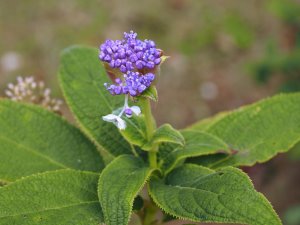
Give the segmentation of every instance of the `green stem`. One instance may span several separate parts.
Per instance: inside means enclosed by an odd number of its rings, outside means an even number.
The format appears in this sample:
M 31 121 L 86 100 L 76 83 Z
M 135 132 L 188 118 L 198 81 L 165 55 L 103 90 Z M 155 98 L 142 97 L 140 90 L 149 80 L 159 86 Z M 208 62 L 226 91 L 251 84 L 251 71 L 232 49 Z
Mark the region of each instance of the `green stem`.
M 155 125 L 151 110 L 151 107 L 150 100 L 146 98 L 143 98 L 142 101 L 143 112 L 145 116 L 146 120 L 147 132 L 147 139 L 149 140 L 152 136 L 152 135 L 155 130 Z
M 156 153 L 157 155 L 156 151 L 149 151 L 149 154 L 148 152 L 150 167 L 152 168 L 156 168 L 157 166 L 157 158 Z
M 150 100 L 147 98 L 142 98 L 141 101 L 141 105 L 143 113 L 145 117 L 146 123 L 146 129 L 147 141 L 151 141 L 151 139 L 156 129 L 156 124 L 151 111 L 151 107 Z M 157 206 L 150 199 L 149 203 L 145 208 L 145 214 L 143 220 L 143 225 L 153 225 L 157 224 L 156 218 L 156 214 L 158 210 Z M 157 157 L 158 145 L 156 144 L 155 143 L 149 151 L 148 154 L 149 163 L 151 168 L 156 169 L 157 167 Z
M 142 109 L 145 116 L 146 122 L 146 128 L 147 136 L 147 140 L 150 141 L 156 128 L 155 120 L 154 119 L 151 111 L 151 107 L 150 100 L 146 98 L 142 98 L 141 101 Z M 158 146 L 156 145 L 154 145 L 150 151 L 148 153 L 149 161 L 151 169 L 152 168 L 157 168 L 157 158 L 156 153 L 157 155 Z
M 137 157 L 138 157 L 138 153 L 137 153 L 133 144 L 130 144 L 131 150 L 133 154 Z
M 151 203 L 146 205 L 148 206 L 145 209 L 145 216 L 143 221 L 143 225 L 153 225 L 157 224 L 156 218 L 157 208 L 154 204 Z

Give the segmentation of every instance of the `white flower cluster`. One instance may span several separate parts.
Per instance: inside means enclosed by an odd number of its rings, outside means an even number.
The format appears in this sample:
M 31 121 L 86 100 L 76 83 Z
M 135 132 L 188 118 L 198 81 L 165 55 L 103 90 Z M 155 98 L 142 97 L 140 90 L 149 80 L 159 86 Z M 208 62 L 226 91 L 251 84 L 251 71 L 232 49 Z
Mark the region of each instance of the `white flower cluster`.
M 19 101 L 32 103 L 40 105 L 46 108 L 51 111 L 59 113 L 60 111 L 61 106 L 63 103 L 63 101 L 59 99 L 51 98 L 50 93 L 51 95 L 51 91 L 49 88 L 45 88 L 45 85 L 43 81 L 38 81 L 40 82 L 35 81 L 34 77 L 30 76 L 32 77 L 17 77 L 17 82 L 16 84 L 10 83 L 9 82 L 8 87 L 5 91 L 6 96 L 12 100 L 15 101 Z

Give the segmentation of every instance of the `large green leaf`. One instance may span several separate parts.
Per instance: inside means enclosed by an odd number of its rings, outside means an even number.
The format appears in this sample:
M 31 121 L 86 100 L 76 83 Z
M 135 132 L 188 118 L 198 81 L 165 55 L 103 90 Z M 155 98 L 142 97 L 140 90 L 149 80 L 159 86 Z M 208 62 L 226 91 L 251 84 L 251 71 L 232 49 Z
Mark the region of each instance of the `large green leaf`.
M 300 112 L 300 93 L 295 94 L 282 94 L 239 109 L 229 113 L 221 114 L 215 118 L 202 123 L 196 124 L 189 129 L 202 130 L 218 137 L 230 146 L 236 153 L 214 163 L 213 167 L 219 167 L 229 165 L 252 165 L 258 162 L 264 162 L 268 160 L 278 153 L 287 151 L 297 143 L 300 139 Z
M 103 222 L 103 217 L 100 205 L 97 196 L 97 182 L 99 175 L 95 173 L 69 170 L 58 170 L 30 176 L 15 182 L 4 187 L 0 188 L 0 225 L 31 225 L 35 224 L 52 225 L 98 225 Z
M 161 162 L 163 170 L 167 173 L 175 167 L 178 162 L 185 159 L 190 157 L 194 157 L 216 153 L 221 152 L 231 153 L 229 147 L 223 141 L 216 137 L 208 133 L 191 130 L 186 130 L 181 132 L 186 142 L 185 143 L 184 147 L 178 147 L 172 150 L 169 154 L 162 158 Z M 162 151 L 165 149 L 161 149 Z
M 212 168 L 213 168 L 214 164 L 218 161 L 220 161 L 228 157 L 228 154 L 224 153 L 215 153 L 217 154 L 204 155 L 197 157 L 189 158 L 184 162 L 189 163 L 196 164 L 207 167 Z
M 96 49 L 84 47 L 76 46 L 66 49 L 62 54 L 60 72 L 60 83 L 69 107 L 74 114 L 80 126 L 89 137 L 105 150 L 115 156 L 126 153 L 130 153 L 130 146 L 121 135 L 116 127 L 111 123 L 106 122 L 102 120 L 102 116 L 112 113 L 117 108 L 122 106 L 124 99 L 120 96 L 111 96 L 109 92 L 104 88 L 104 83 L 111 82 L 108 77 L 101 62 L 98 60 L 98 52 Z
M 150 180 L 150 193 L 156 203 L 161 208 L 166 212 L 177 217 L 190 220 L 197 222 L 213 222 L 238 223 L 256 225 L 280 225 L 281 223 L 278 217 L 270 204 L 262 194 L 256 192 L 249 178 L 242 172 L 239 169 L 228 167 L 218 171 L 214 171 L 207 168 L 191 164 L 187 164 L 176 169 L 169 174 L 165 180 L 154 178 Z
M 99 181 L 98 188 L 98 193 L 100 202 L 102 207 L 106 225 L 124 225 L 128 224 L 133 205 L 134 198 L 136 197 L 138 193 L 144 185 L 153 170 L 146 166 L 142 160 L 133 156 L 128 155 L 124 155 L 117 158 L 113 161 L 105 168 L 101 174 Z
M 57 115 L 37 106 L 18 103 L 7 100 L 0 100 L 0 180 L 9 181 L 13 181 L 18 178 L 40 172 L 67 168 L 71 168 L 81 170 L 99 171 L 103 168 L 104 164 L 100 155 L 95 146 L 76 128 L 72 126 L 66 121 Z
M 230 111 L 223 111 L 225 112 L 221 112 L 211 117 L 203 119 L 196 123 L 191 125 L 187 129 L 197 130 L 199 131 L 203 131 L 213 124 L 225 117 L 231 113 Z

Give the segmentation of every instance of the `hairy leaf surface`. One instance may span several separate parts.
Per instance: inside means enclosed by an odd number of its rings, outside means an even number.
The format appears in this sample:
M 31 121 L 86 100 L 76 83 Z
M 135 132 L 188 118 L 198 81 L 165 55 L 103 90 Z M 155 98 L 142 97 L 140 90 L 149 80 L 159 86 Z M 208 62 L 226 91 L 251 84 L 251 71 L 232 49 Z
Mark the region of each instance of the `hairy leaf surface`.
M 300 139 L 300 114 L 298 113 L 300 109 L 300 94 L 282 94 L 239 109 L 232 112 L 225 113 L 203 123 L 197 123 L 189 129 L 202 130 L 218 137 L 230 146 L 230 148 L 238 152 L 214 163 L 213 167 L 220 167 L 228 165 L 232 165 L 236 166 L 243 165 L 252 165 L 258 162 L 264 162 L 268 160 L 278 153 L 287 151 L 297 143 Z
M 221 112 L 211 117 L 203 119 L 196 123 L 191 125 L 186 129 L 199 130 L 197 131 L 202 131 L 206 130 L 209 126 L 211 126 L 215 123 L 228 115 L 233 112 L 227 111 L 223 112 Z
M 150 184 L 150 193 L 156 203 L 166 212 L 174 216 L 198 222 L 211 222 L 238 223 L 256 225 L 280 225 L 281 223 L 278 217 L 270 204 L 262 194 L 256 192 L 249 178 L 241 171 L 235 168 L 229 167 L 216 171 L 196 165 L 191 164 L 187 164 L 176 169 L 169 174 L 165 180 L 157 178 L 151 179 Z
M 76 128 L 60 117 L 42 108 L 33 105 L 17 103 L 9 100 L 0 100 L 0 180 L 9 181 L 13 181 L 18 178 L 40 172 L 67 168 L 71 168 L 81 170 L 100 171 L 104 166 L 101 156 L 94 145 Z
M 52 225 L 98 225 L 103 222 L 103 218 L 101 208 L 97 196 L 97 182 L 99 175 L 95 173 L 69 170 L 58 170 L 30 176 L 15 182 L 4 187 L 0 188 L 0 225 L 31 225 L 35 224 Z
M 222 152 L 230 153 L 229 147 L 220 139 L 210 134 L 203 132 L 192 130 L 186 130 L 181 132 L 185 140 L 185 144 L 184 147 L 178 147 L 170 151 L 170 149 L 168 154 L 165 154 L 161 161 L 162 167 L 166 174 L 175 167 L 177 163 L 185 159 L 190 157 L 194 157 L 211 154 L 215 153 Z M 160 151 L 169 150 L 165 148 Z
M 133 205 L 134 199 L 143 186 L 153 170 L 146 166 L 142 160 L 133 156 L 125 155 L 117 158 L 113 161 L 105 168 L 101 174 L 99 181 L 98 188 L 98 193 L 100 202 L 102 207 L 106 225 L 127 225 L 129 220 Z
M 100 146 L 113 155 L 116 156 L 121 154 L 130 153 L 130 146 L 121 135 L 116 127 L 111 123 L 106 122 L 102 120 L 102 116 L 109 114 L 117 108 L 122 106 L 124 99 L 120 96 L 111 96 L 109 92 L 104 88 L 104 83 L 109 83 L 111 82 L 108 77 L 101 62 L 99 61 L 97 49 L 76 46 L 66 49 L 63 53 L 61 58 L 60 77 L 60 83 L 68 104 L 75 116 L 80 126 L 88 136 Z

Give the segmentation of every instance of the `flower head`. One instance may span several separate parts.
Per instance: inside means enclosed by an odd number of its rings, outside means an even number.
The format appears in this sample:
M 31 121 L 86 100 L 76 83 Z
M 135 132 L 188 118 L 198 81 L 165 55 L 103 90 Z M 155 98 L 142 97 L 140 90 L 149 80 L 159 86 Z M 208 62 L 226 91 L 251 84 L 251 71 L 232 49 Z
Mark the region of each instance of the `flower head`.
M 141 112 L 140 108 L 137 106 L 128 107 L 128 96 L 137 97 L 147 90 L 152 84 L 156 77 L 155 73 L 159 67 L 157 67 L 162 61 L 162 56 L 163 54 L 161 50 L 156 48 L 155 42 L 147 39 L 143 41 L 137 38 L 137 34 L 132 31 L 128 33 L 124 32 L 124 38 L 121 40 L 106 40 L 100 47 L 99 59 L 104 62 L 105 67 L 109 75 L 114 83 L 112 84 L 105 83 L 104 85 L 109 92 L 113 95 L 125 95 L 125 102 L 119 114 L 115 112 L 102 117 L 103 121 L 112 122 L 121 130 L 126 128 L 126 122 L 121 117 L 124 115 L 129 118 L 135 115 L 139 115 Z
M 128 94 L 135 97 L 143 93 L 146 89 L 150 87 L 156 76 L 154 73 L 156 66 L 161 63 L 162 50 L 156 48 L 155 41 L 145 39 L 144 41 L 137 39 L 137 34 L 132 31 L 128 33 L 124 32 L 124 38 L 121 40 L 108 40 L 100 46 L 99 58 L 103 61 L 108 68 L 118 74 L 118 78 L 115 80 L 116 74 L 109 73 L 112 77 L 114 84 L 105 84 L 108 91 L 113 95 Z M 121 71 L 122 75 L 119 75 Z
M 8 88 L 5 91 L 6 96 L 10 98 L 11 100 L 16 101 L 28 102 L 40 105 L 50 110 L 58 113 L 60 112 L 60 108 L 63 102 L 62 100 L 53 98 L 49 95 L 51 95 L 51 91 L 49 88 L 45 88 L 45 85 L 43 81 L 37 82 L 32 76 L 30 77 L 26 77 L 24 78 L 19 76 L 18 78 L 17 76 L 17 81 L 15 84 L 11 83 L 8 84 Z
M 111 68 L 117 68 L 123 73 L 127 73 L 128 71 L 148 69 L 154 69 L 155 66 L 161 63 L 162 50 L 156 48 L 155 42 L 151 40 L 144 40 L 144 41 L 137 39 L 137 34 L 132 31 L 128 33 L 124 32 L 124 39 L 120 40 L 112 41 L 114 40 L 108 40 L 100 46 L 100 52 L 99 57 L 101 61 L 108 63 Z

